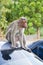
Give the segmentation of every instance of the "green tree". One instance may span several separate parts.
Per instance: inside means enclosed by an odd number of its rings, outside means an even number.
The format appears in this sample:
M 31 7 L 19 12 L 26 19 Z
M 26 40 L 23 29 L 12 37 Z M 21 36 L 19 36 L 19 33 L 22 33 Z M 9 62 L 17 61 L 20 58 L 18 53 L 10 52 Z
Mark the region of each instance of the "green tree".
M 0 13 L 1 11 L 0 16 L 0 23 L 1 21 L 0 26 L 4 31 L 6 29 L 7 25 L 10 25 L 8 24 L 12 22 L 12 21 L 17 19 L 21 17 L 22 16 L 24 16 L 29 20 L 27 21 L 28 25 L 27 29 L 25 30 L 25 34 L 30 34 L 31 32 L 29 31 L 34 30 L 35 27 L 37 31 L 37 38 L 41 37 L 40 36 L 40 26 L 42 26 L 43 24 L 43 0 L 5 0 L 7 1 L 3 0 L 4 1 L 0 0 Z

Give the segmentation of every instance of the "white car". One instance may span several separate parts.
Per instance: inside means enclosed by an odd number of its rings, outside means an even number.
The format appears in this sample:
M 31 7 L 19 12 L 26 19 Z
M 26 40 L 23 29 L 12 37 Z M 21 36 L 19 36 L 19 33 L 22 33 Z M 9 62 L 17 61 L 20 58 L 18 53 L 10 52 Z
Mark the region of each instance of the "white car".
M 12 49 L 11 51 L 10 44 L 4 41 L 0 41 L 0 65 L 43 65 L 43 61 L 37 56 L 33 53 L 28 51 L 21 48 Z

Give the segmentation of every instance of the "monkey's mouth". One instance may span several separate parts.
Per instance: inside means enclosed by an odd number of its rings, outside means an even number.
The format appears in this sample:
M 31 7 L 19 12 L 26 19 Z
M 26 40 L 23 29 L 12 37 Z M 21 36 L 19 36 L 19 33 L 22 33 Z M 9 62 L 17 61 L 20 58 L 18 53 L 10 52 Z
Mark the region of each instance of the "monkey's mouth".
M 22 26 L 23 28 L 27 28 L 27 24 Z

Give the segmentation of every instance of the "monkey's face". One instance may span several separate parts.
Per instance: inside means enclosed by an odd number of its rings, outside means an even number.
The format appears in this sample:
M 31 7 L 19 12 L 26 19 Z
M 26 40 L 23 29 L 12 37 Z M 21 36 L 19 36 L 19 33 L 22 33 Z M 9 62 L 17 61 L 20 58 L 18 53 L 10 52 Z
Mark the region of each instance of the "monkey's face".
M 22 28 L 26 28 L 27 27 L 27 23 L 26 20 L 22 20 L 21 25 Z

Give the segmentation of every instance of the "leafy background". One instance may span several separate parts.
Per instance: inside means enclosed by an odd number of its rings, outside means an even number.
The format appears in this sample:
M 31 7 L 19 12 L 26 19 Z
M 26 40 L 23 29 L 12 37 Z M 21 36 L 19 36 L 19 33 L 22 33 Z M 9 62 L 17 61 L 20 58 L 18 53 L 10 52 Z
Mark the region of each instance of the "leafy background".
M 43 0 L 0 0 L 0 30 L 5 34 L 7 26 L 14 20 L 15 20 L 21 17 L 22 16 L 26 17 L 27 18 L 27 22 L 28 26 L 24 33 L 27 35 L 32 34 L 37 34 L 37 38 L 39 38 L 41 34 L 42 37 L 43 35 Z

